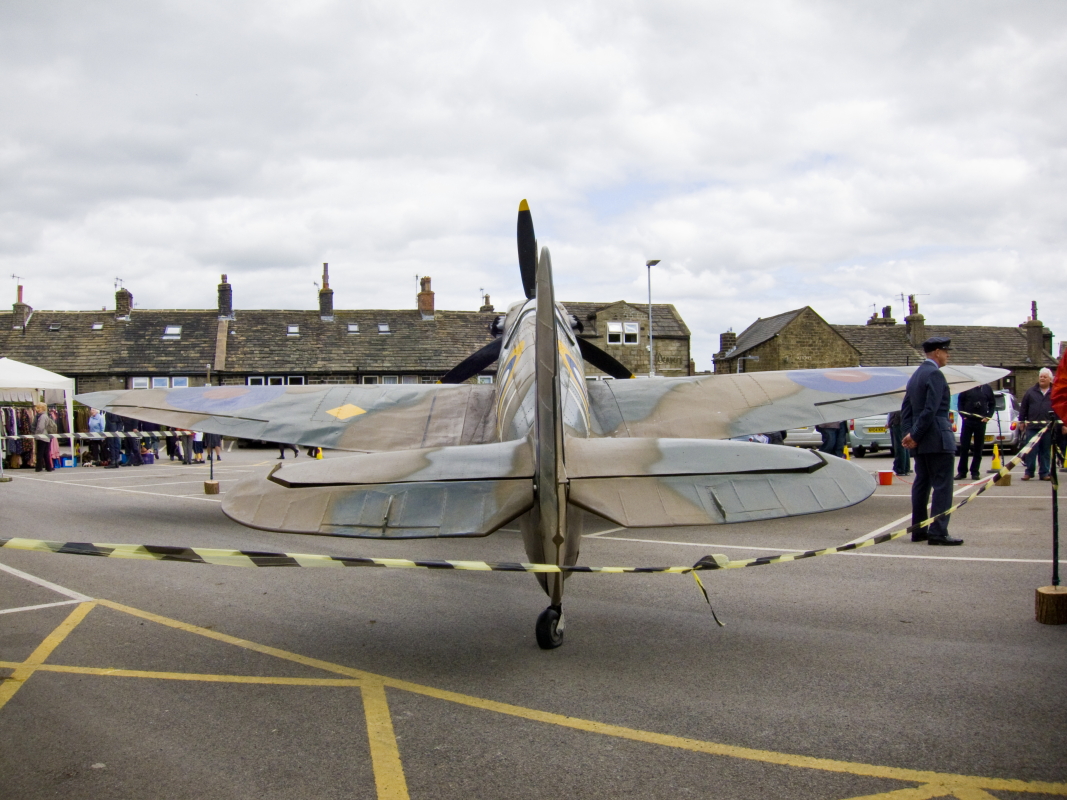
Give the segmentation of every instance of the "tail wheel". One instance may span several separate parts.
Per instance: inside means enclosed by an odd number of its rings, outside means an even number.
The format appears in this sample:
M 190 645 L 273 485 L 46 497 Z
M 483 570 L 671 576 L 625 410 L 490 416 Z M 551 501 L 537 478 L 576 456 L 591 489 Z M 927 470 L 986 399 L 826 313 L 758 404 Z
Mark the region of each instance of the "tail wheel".
M 557 648 L 562 644 L 564 633 L 564 621 L 561 606 L 549 606 L 538 617 L 535 629 L 537 642 L 540 648 L 548 650 Z

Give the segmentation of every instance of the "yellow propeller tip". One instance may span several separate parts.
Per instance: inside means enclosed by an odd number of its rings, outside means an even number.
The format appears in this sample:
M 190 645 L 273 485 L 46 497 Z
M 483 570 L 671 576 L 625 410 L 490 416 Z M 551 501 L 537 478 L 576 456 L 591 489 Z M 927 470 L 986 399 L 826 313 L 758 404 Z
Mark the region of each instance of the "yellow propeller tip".
M 519 209 L 520 212 L 526 211 L 527 213 L 530 209 L 527 201 L 528 200 L 524 199 L 520 202 Z

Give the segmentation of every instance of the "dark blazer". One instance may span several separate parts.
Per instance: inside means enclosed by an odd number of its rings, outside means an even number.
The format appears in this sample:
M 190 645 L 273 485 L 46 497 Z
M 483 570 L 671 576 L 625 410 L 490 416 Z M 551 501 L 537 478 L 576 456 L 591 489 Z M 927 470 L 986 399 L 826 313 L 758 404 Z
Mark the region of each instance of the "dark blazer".
M 983 418 L 991 418 L 995 411 L 995 396 L 991 387 L 987 383 L 963 392 L 958 397 L 958 407 L 961 412 L 967 412 Z M 964 416 L 964 421 L 970 419 L 972 423 L 980 421 L 973 418 Z
M 917 444 L 917 454 L 937 453 L 956 453 L 955 439 L 948 417 L 950 405 L 950 391 L 944 375 L 934 362 L 928 359 L 922 363 L 908 381 L 905 398 L 901 411 L 902 435 L 910 433 L 912 438 Z

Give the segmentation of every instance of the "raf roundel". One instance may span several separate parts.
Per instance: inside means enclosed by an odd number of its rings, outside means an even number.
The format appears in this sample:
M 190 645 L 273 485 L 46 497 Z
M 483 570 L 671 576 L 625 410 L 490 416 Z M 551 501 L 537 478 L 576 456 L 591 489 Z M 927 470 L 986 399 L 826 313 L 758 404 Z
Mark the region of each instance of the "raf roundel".
M 861 394 L 865 395 L 887 393 L 898 391 L 906 386 L 910 374 L 895 368 L 882 367 L 862 369 L 806 371 L 796 370 L 787 373 L 788 378 L 795 383 L 808 389 L 835 394 Z

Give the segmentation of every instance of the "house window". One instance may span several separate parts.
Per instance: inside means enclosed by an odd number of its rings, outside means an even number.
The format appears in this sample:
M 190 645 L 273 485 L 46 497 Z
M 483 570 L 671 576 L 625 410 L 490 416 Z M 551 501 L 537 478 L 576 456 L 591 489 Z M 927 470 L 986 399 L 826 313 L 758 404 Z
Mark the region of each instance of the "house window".
M 607 344 L 622 344 L 622 323 L 616 322 L 607 322 Z
M 434 384 L 438 382 L 438 379 L 432 376 L 421 376 L 421 384 Z
M 398 376 L 387 376 L 382 377 L 382 383 L 385 384 L 395 385 L 399 383 Z
M 181 339 L 182 325 L 169 325 L 164 327 L 164 332 L 162 338 L 165 340 L 177 340 Z
M 378 323 L 378 332 L 381 334 L 387 334 L 391 333 L 389 323 L 385 322 L 380 322 L 382 323 Z
M 189 384 L 189 379 L 186 375 L 186 377 L 175 377 L 171 379 L 171 384 L 172 388 L 188 388 Z
M 61 328 L 61 323 L 50 323 L 48 327 L 48 331 L 59 331 Z
M 288 376 L 288 385 L 305 385 L 305 380 L 304 376 Z
M 247 379 L 247 385 L 252 386 L 260 386 L 264 385 L 264 376 L 249 376 Z
M 638 343 L 639 323 L 633 322 L 623 323 L 624 334 L 622 343 L 629 345 L 635 345 Z
M 300 331 L 299 329 L 299 325 L 287 325 L 287 336 L 299 336 Z
M 151 382 L 152 388 L 168 388 L 169 384 L 169 379 L 166 377 L 152 377 Z
M 401 381 L 402 384 L 418 384 L 419 380 L 418 376 L 412 375 L 403 375 Z
M 347 332 L 350 334 L 359 334 L 359 323 L 348 323 L 347 328 Z
M 362 379 L 362 384 L 378 384 L 378 376 L 373 376 L 365 375 Z
M 91 331 L 98 331 L 103 330 L 103 322 L 94 322 L 91 326 Z
M 149 389 L 149 377 L 135 377 L 131 379 L 131 387 L 134 389 Z
M 493 384 L 493 376 L 489 375 L 478 375 L 477 378 L 477 384 Z
M 267 385 L 286 385 L 286 378 L 283 376 L 271 376 L 267 378 Z

